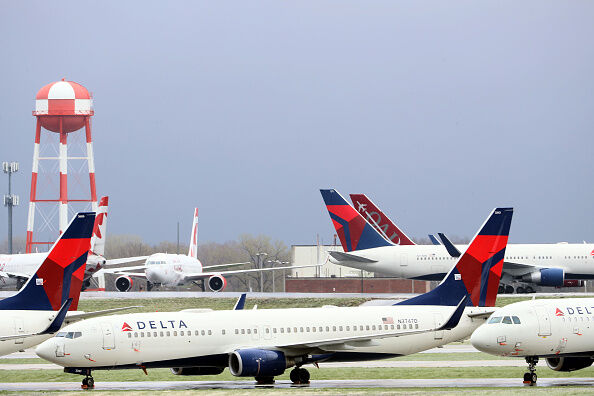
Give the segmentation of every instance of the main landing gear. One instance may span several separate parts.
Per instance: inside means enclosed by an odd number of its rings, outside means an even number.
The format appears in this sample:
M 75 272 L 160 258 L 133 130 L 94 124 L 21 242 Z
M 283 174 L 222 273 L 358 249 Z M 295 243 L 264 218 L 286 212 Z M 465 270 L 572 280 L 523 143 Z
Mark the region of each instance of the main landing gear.
M 290 373 L 290 378 L 294 385 L 295 384 L 309 384 L 310 380 L 310 374 L 308 370 L 304 368 L 300 367 L 295 367 Z
M 529 372 L 525 373 L 523 383 L 528 385 L 533 386 L 536 384 L 537 380 L 537 375 L 535 372 L 536 368 L 536 364 L 538 363 L 539 358 L 535 356 L 533 357 L 526 357 L 526 361 L 528 364 L 528 368 Z

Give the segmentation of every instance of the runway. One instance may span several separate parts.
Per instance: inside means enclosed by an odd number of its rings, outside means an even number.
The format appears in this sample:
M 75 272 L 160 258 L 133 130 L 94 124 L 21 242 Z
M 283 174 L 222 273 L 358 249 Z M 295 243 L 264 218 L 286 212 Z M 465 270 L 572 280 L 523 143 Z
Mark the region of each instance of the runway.
M 257 385 L 253 380 L 247 381 L 158 381 L 120 382 L 95 382 L 95 390 L 153 390 L 157 391 L 170 390 L 201 390 L 224 389 L 273 389 L 306 388 L 320 389 L 331 388 L 456 388 L 492 387 L 499 388 L 518 388 L 525 387 L 521 378 L 496 378 L 482 379 L 396 379 L 346 380 L 316 380 L 307 385 L 295 385 L 288 381 L 278 381 L 272 385 Z M 81 390 L 81 382 L 57 382 L 53 383 L 47 382 L 29 383 L 0 383 L 0 391 L 72 391 Z M 541 378 L 535 387 L 544 388 L 561 386 L 594 387 L 594 378 Z

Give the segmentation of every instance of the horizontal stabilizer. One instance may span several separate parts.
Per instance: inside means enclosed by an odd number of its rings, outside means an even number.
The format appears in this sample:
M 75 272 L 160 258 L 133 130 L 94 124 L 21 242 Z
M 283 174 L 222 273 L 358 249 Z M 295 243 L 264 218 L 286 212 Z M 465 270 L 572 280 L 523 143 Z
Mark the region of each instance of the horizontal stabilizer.
M 37 333 L 23 334 L 18 334 L 7 336 L 0 337 L 0 341 L 4 341 L 16 339 L 19 339 L 36 336 L 47 334 L 52 334 L 56 332 L 61 328 L 68 311 L 68 310 L 71 305 L 73 300 L 72 298 L 68 298 L 63 304 L 50 324 L 42 331 Z
M 378 261 L 356 255 L 342 252 L 338 252 L 334 251 L 329 253 L 335 260 L 340 261 L 347 261 L 365 263 L 375 263 Z
M 113 313 L 136 308 L 142 308 L 142 306 L 129 306 L 127 307 L 122 307 L 103 310 L 91 312 L 87 312 L 77 311 L 69 312 L 65 320 L 66 323 L 69 324 L 77 321 L 94 317 L 102 316 Z

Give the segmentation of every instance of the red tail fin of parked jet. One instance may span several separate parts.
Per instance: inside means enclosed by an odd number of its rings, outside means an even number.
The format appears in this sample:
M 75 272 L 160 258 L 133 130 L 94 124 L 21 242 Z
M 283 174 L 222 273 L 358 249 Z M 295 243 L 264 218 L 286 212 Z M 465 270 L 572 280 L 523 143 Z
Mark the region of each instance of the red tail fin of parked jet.
M 328 211 L 345 252 L 360 250 L 384 246 L 392 246 L 393 244 L 387 240 L 370 224 L 336 191 L 332 189 L 320 190 Z
M 416 245 L 413 241 L 391 221 L 391 219 L 387 216 L 364 194 L 350 194 L 351 200 L 356 210 L 358 210 L 363 217 L 381 233 L 395 244 L 400 245 Z
M 458 260 L 456 264 L 437 287 L 431 291 L 400 303 L 406 305 L 457 305 L 462 297 L 470 295 L 468 305 L 477 306 L 494 306 L 501 277 L 504 259 L 513 212 L 513 208 L 496 208 L 491 214 L 471 242 L 467 249 Z
M 70 310 L 76 310 L 82 286 L 88 253 L 95 220 L 95 212 L 77 213 L 66 229 L 52 247 L 46 258 L 34 274 L 21 289 L 17 294 L 0 301 L 0 310 L 26 310 L 57 311 L 69 297 L 73 299 Z

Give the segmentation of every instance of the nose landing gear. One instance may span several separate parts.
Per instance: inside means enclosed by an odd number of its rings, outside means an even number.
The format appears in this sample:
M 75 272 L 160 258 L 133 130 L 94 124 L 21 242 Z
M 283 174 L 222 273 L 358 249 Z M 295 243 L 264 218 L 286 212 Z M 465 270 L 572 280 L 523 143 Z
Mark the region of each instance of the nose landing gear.
M 537 380 L 537 375 L 535 372 L 536 368 L 536 364 L 538 363 L 539 358 L 535 356 L 530 356 L 532 357 L 526 357 L 526 361 L 528 364 L 528 368 L 529 372 L 525 373 L 523 383 L 528 385 L 533 386 L 536 384 Z
M 309 384 L 310 382 L 310 374 L 308 370 L 300 367 L 295 367 L 290 373 L 290 378 L 294 385 L 295 384 Z
M 91 374 L 91 370 L 87 370 L 85 374 L 86 374 L 86 376 L 82 381 L 81 389 L 93 389 L 94 387 L 94 380 Z

